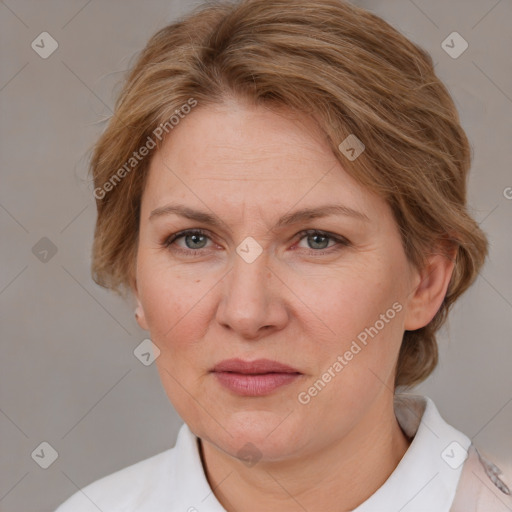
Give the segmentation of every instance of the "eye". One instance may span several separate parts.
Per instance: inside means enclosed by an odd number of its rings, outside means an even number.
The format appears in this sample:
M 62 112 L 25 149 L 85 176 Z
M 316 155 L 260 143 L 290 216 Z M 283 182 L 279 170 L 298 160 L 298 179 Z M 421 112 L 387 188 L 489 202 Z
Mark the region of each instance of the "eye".
M 211 238 L 207 235 L 205 231 L 198 229 L 192 229 L 186 230 L 174 234 L 167 238 L 163 243 L 164 247 L 170 249 L 173 245 L 172 250 L 188 255 L 193 255 L 192 253 L 204 248 L 206 241 Z M 184 239 L 186 248 L 180 247 L 175 242 L 180 239 Z
M 162 242 L 162 246 L 170 250 L 189 256 L 197 256 L 202 250 L 206 248 L 208 240 L 211 240 L 206 231 L 199 229 L 188 229 L 171 235 Z M 312 242 L 310 249 L 309 254 L 313 256 L 320 256 L 325 254 L 329 254 L 342 248 L 350 245 L 349 241 L 343 237 L 313 229 L 302 231 L 296 235 L 299 237 L 299 243 L 305 239 Z M 175 242 L 182 239 L 185 241 L 185 247 L 179 245 Z M 329 246 L 329 240 L 335 243 Z
M 305 239 L 309 242 L 312 241 L 310 248 L 315 249 L 309 253 L 315 256 L 326 254 L 329 254 L 345 246 L 345 247 L 350 245 L 349 241 L 343 237 L 338 236 L 318 230 L 311 229 L 309 230 L 305 230 L 299 233 L 300 238 L 299 242 Z M 329 240 L 334 241 L 334 245 L 328 246 Z

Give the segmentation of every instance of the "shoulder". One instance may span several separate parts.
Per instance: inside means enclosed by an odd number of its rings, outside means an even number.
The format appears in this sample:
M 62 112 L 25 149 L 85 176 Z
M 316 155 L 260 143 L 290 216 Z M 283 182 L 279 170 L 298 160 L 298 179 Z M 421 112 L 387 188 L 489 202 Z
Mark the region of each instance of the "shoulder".
M 122 512 L 136 510 L 143 510 L 137 505 L 146 504 L 148 495 L 158 494 L 163 479 L 168 480 L 173 477 L 174 467 L 173 461 L 174 447 L 165 451 L 122 469 L 100 479 L 79 490 L 60 506 L 55 512 L 99 512 Z
M 510 462 L 498 461 L 496 457 L 471 443 L 467 458 L 464 464 L 453 504 L 449 512 L 486 512 L 490 511 L 497 512 L 510 512 L 512 508 L 512 466 Z

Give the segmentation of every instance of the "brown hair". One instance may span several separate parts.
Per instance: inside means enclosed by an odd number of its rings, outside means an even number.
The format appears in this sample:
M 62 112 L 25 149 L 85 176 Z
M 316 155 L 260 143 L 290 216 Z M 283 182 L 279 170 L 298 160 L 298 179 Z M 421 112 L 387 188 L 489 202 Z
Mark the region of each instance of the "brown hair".
M 435 333 L 445 320 L 450 306 L 471 285 L 487 254 L 487 238 L 466 210 L 466 182 L 470 164 L 470 148 L 450 94 L 435 74 L 430 56 L 376 15 L 339 0 L 246 0 L 203 5 L 182 19 L 156 32 L 133 65 L 107 128 L 95 146 L 91 164 L 98 213 L 93 248 L 92 272 L 95 282 L 118 292 L 133 289 L 141 199 L 150 158 L 139 158 L 138 150 L 151 142 L 159 148 L 163 139 L 157 136 L 162 130 L 171 134 L 171 117 L 187 111 L 184 105 L 221 103 L 229 95 L 260 104 L 282 106 L 312 116 L 321 126 L 337 158 L 355 179 L 385 199 L 392 209 L 401 233 L 406 256 L 420 268 L 441 239 L 457 247 L 455 268 L 442 305 L 430 324 L 418 330 L 405 332 L 397 364 L 395 386 L 413 386 L 427 378 L 437 364 L 438 354 Z M 356 160 L 347 159 L 337 147 L 351 133 L 365 144 L 365 150 Z

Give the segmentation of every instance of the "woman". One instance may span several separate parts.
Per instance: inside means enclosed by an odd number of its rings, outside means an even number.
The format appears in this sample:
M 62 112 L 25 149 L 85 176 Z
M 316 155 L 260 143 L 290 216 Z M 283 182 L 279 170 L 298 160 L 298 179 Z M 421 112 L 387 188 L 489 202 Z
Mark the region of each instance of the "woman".
M 59 512 L 94 510 L 111 511 L 385 511 L 495 511 L 512 509 L 510 478 L 480 454 L 467 436 L 444 422 L 430 398 L 401 392 L 426 379 L 437 364 L 436 334 L 454 301 L 471 285 L 487 254 L 487 239 L 466 210 L 466 182 L 470 161 L 469 145 L 448 92 L 433 72 L 431 57 L 375 15 L 337 0 L 249 0 L 204 6 L 153 36 L 131 71 L 106 131 L 96 145 L 92 165 L 98 213 L 93 252 L 93 273 L 97 284 L 135 296 L 137 323 L 150 333 L 161 380 L 171 402 L 184 421 L 175 447 L 91 484 L 61 506 Z

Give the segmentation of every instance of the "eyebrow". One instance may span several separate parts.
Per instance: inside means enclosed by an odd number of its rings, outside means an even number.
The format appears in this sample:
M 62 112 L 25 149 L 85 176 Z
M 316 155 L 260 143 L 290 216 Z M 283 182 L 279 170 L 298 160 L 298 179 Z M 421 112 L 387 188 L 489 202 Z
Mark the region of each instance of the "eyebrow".
M 306 208 L 290 213 L 286 214 L 279 219 L 274 228 L 280 228 L 313 219 L 336 215 L 348 216 L 366 222 L 370 221 L 369 217 L 363 213 L 346 206 L 337 204 L 330 204 L 312 208 Z M 193 209 L 181 204 L 169 204 L 164 206 L 157 208 L 150 213 L 149 220 L 162 216 L 174 214 L 188 219 L 207 224 L 216 227 L 222 226 L 226 228 L 227 224 L 216 215 Z

